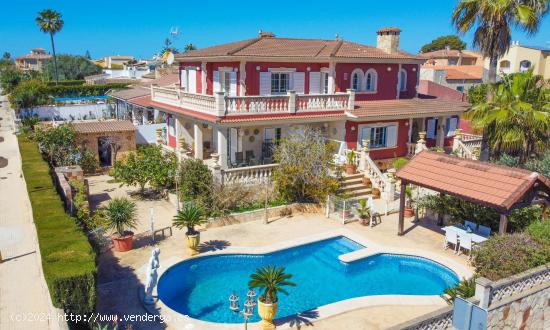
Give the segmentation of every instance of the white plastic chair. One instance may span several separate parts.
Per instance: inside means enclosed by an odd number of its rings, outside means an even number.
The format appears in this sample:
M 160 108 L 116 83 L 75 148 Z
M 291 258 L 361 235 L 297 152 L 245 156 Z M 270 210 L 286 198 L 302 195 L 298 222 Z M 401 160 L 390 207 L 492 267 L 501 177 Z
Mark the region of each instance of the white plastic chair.
M 464 227 L 466 228 L 470 227 L 470 230 L 471 228 L 472 232 L 475 232 L 477 230 L 478 224 L 472 221 L 465 221 L 464 223 Z
M 468 252 L 469 258 L 471 258 L 471 253 L 473 246 L 472 240 L 470 235 L 461 233 L 458 234 L 459 244 L 459 255 L 461 252 L 461 250 L 467 250 Z
M 448 230 L 448 231 L 445 232 L 445 237 L 444 248 L 445 250 L 448 249 L 449 244 L 453 244 L 455 253 L 456 253 L 457 250 L 459 245 L 458 244 L 458 237 L 456 232 Z
M 489 237 L 491 234 L 491 228 L 486 226 L 480 225 L 479 224 L 478 233 L 478 234 L 484 237 Z

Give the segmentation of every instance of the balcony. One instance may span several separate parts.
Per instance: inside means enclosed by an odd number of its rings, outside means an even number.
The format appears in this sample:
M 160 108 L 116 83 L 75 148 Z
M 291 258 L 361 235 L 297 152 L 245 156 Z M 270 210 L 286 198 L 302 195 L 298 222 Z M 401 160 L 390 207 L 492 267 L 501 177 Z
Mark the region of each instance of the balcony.
M 152 101 L 158 102 L 220 117 L 235 115 L 243 115 L 289 113 L 297 113 L 327 111 L 340 111 L 354 108 L 355 91 L 350 90 L 346 93 L 326 94 L 316 94 L 298 95 L 293 90 L 284 95 L 256 96 L 228 96 L 223 92 L 217 92 L 213 95 L 209 95 L 189 93 L 177 88 L 169 88 L 165 87 L 151 86 L 151 97 Z

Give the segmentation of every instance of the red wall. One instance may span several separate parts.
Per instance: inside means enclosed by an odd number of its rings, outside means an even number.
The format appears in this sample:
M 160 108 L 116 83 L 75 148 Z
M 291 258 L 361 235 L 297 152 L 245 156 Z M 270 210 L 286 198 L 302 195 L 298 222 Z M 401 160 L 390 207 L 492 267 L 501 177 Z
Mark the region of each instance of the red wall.
M 378 80 L 377 93 L 356 93 L 356 101 L 379 100 L 396 99 L 397 95 L 398 64 L 364 64 L 340 63 L 336 65 L 336 92 L 345 92 L 351 88 L 351 74 L 355 68 L 363 69 L 363 73 L 372 68 L 376 70 L 378 75 Z M 388 71 L 387 67 L 391 67 L 391 71 Z
M 391 123 L 398 122 L 398 128 L 397 145 L 395 148 L 391 148 L 379 150 L 373 149 L 370 152 L 370 156 L 373 160 L 380 159 L 385 159 L 406 156 L 408 152 L 406 143 L 408 142 L 408 133 L 409 129 L 408 124 L 408 119 L 403 120 L 378 121 L 362 122 L 357 122 L 347 121 L 345 125 L 346 129 L 346 135 L 345 139 L 348 147 L 348 149 L 357 149 L 358 129 L 358 125 L 364 124 L 385 123 Z
M 416 96 L 416 86 L 418 81 L 419 67 L 417 64 L 403 64 L 402 67 L 407 73 L 407 86 L 406 91 L 404 91 L 400 92 L 400 99 L 404 99 L 413 98 Z M 414 69 L 415 71 L 412 70 Z
M 213 72 L 218 71 L 220 67 L 230 67 L 237 70 L 237 95 L 240 95 L 240 77 L 241 73 L 239 72 L 240 62 L 210 62 L 206 64 L 207 70 L 207 86 L 206 93 L 213 96 Z
M 269 68 L 294 68 L 298 72 L 305 72 L 305 94 L 309 93 L 309 74 L 306 67 L 310 67 L 310 71 L 318 72 L 323 67 L 328 68 L 328 64 L 314 63 L 295 63 L 265 62 L 246 62 L 246 95 L 259 95 L 259 82 L 260 72 L 267 72 Z M 258 65 L 260 68 L 259 72 L 257 69 Z
M 196 67 L 196 78 L 196 87 L 197 93 L 201 93 L 202 91 L 202 78 L 201 63 L 199 62 L 188 62 L 184 63 L 180 63 L 180 73 L 181 69 L 189 66 L 193 66 Z M 181 73 L 179 75 L 179 83 L 181 89 Z

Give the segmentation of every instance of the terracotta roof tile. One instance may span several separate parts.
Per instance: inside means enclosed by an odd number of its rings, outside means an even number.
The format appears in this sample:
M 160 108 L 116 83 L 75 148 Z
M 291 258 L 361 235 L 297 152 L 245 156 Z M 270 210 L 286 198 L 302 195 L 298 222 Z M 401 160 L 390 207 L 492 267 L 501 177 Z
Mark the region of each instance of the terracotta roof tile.
M 360 101 L 355 103 L 355 109 L 348 112 L 350 115 L 362 118 L 384 119 L 384 117 L 395 118 L 402 116 L 409 118 L 420 117 L 442 114 L 459 114 L 469 109 L 469 103 L 448 100 L 436 99 L 424 99 L 414 98 L 412 99 L 384 100 L 372 101 Z
M 549 189 L 548 180 L 538 173 L 479 161 L 464 159 L 449 155 L 427 151 L 423 151 L 411 159 L 396 175 L 400 178 L 414 184 L 438 191 L 493 208 L 501 212 L 509 211 L 525 194 L 536 182 L 540 182 L 547 190 Z
M 132 122 L 125 120 L 110 120 L 106 121 L 96 121 L 76 122 L 72 123 L 74 128 L 77 133 L 95 133 L 112 132 L 135 131 L 136 129 Z
M 228 56 L 261 57 L 284 57 L 307 58 L 323 59 L 336 58 L 369 58 L 398 59 L 423 60 L 421 57 L 400 51 L 391 54 L 375 47 L 360 44 L 342 40 L 303 39 L 264 37 L 219 45 L 193 51 L 177 54 L 176 58 L 182 60 L 189 58 Z
M 431 51 L 433 52 L 420 53 L 419 56 L 428 59 L 434 58 L 438 58 L 459 57 L 461 54 L 463 58 L 477 58 L 482 56 L 478 52 L 472 51 L 466 51 L 468 50 L 462 51 L 456 50 L 450 49 L 452 50 L 441 49 L 443 50 Z

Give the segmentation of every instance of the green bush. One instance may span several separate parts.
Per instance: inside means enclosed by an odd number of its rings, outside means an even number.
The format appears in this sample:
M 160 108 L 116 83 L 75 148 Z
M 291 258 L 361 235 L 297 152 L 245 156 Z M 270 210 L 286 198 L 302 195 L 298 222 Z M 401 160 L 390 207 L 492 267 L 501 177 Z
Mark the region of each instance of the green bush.
M 550 244 L 550 221 L 537 221 L 532 223 L 527 227 L 525 232 L 538 242 L 545 244 Z
M 88 202 L 84 182 L 77 179 L 73 179 L 68 182 L 75 192 L 73 199 L 74 206 L 76 209 L 76 217 L 79 222 L 85 226 L 87 222 L 90 215 L 89 205 Z
M 18 138 L 22 162 L 22 167 L 32 208 L 34 221 L 36 226 L 44 274 L 50 293 L 53 305 L 66 311 L 78 314 L 90 313 L 94 311 L 96 298 L 96 270 L 95 255 L 87 238 L 73 219 L 65 213 L 62 202 L 54 187 L 48 165 L 42 158 L 35 143 L 22 136 Z
M 179 188 L 180 198 L 184 201 L 193 201 L 199 204 L 208 216 L 212 211 L 213 187 L 214 186 L 212 173 L 208 167 L 201 160 L 193 159 L 187 159 L 181 162 Z
M 541 257 L 541 245 L 529 235 L 522 233 L 514 233 L 516 234 L 498 235 L 491 236 L 479 249 L 472 251 L 473 257 L 472 263 L 477 274 L 494 281 L 517 274 L 545 263 L 545 259 Z
M 84 150 L 80 152 L 80 157 L 79 164 L 83 170 L 85 174 L 91 174 L 96 172 L 100 165 L 95 153 L 92 151 L 88 149 L 84 149 Z
M 57 83 L 54 81 L 48 81 L 47 84 L 49 86 L 57 86 L 55 85 L 64 86 L 71 86 L 84 85 L 85 81 L 86 80 L 61 80 Z
M 55 86 L 47 86 L 47 92 L 49 96 L 56 97 L 69 97 L 90 96 L 105 95 L 109 90 L 114 89 L 122 89 L 127 87 L 129 85 L 126 83 L 110 83 L 112 84 L 94 85 L 71 85 L 65 86 L 61 85 Z

